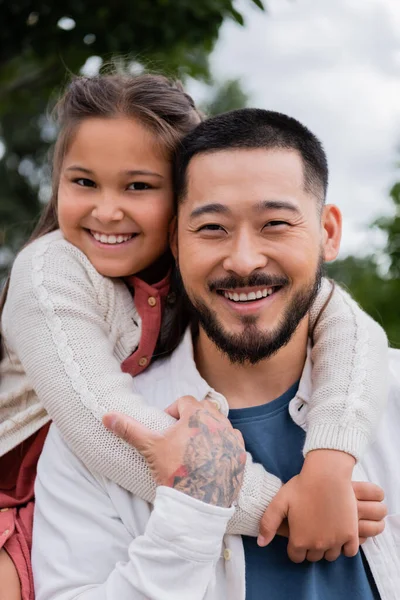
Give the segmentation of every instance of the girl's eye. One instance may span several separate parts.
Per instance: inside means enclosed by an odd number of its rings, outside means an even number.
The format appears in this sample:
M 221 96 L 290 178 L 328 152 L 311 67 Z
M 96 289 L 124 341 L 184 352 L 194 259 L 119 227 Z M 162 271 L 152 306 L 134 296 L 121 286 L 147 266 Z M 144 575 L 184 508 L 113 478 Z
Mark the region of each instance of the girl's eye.
M 151 187 L 149 184 L 142 182 L 134 182 L 129 185 L 128 188 L 129 189 L 137 191 L 143 191 L 141 190 L 151 189 Z
M 91 180 L 86 178 L 81 178 L 73 180 L 73 182 L 80 186 L 85 187 L 95 187 L 96 183 Z

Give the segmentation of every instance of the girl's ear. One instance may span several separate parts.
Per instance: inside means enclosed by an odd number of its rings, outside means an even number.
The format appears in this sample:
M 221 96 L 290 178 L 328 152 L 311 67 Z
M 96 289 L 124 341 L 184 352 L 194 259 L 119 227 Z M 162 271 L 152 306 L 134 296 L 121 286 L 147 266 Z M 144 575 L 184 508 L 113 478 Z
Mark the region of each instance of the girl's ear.
M 178 217 L 174 216 L 170 224 L 169 229 L 169 241 L 171 250 L 173 255 L 176 261 L 178 255 L 177 240 L 177 218 Z
M 324 205 L 322 216 L 323 240 L 322 244 L 324 259 L 326 262 L 333 261 L 337 256 L 339 251 L 342 231 L 342 216 L 338 207 L 332 204 Z

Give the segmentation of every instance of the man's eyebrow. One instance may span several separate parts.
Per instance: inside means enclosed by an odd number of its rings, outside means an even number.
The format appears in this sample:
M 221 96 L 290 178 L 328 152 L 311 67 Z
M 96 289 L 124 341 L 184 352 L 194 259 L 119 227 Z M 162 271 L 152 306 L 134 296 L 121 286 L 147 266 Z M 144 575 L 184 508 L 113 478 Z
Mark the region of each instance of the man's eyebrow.
M 127 170 L 122 172 L 129 176 L 136 176 L 140 175 L 157 177 L 161 179 L 164 177 L 161 174 L 148 170 L 139 169 L 141 170 Z M 91 175 L 95 174 L 91 170 L 86 168 L 79 165 L 71 165 L 65 170 L 70 171 L 79 171 Z
M 222 204 L 216 203 L 211 203 L 199 207 L 194 209 L 190 214 L 190 218 L 196 218 L 205 214 L 226 214 L 230 212 L 229 208 Z
M 254 208 L 256 212 L 262 212 L 268 210 L 288 210 L 297 214 L 301 214 L 299 208 L 293 203 L 288 201 L 282 200 L 264 200 L 266 201 L 261 201 L 256 204 Z

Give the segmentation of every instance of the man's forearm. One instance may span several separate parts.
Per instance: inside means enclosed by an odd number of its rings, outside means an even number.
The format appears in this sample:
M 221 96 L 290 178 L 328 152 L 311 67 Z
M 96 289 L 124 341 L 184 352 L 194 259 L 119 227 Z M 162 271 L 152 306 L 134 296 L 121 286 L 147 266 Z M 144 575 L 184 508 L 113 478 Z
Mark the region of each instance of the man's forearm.
M 222 542 L 228 521 L 234 510 L 206 504 L 169 488 L 158 487 L 154 509 L 148 522 L 144 534 L 133 540 L 128 549 L 128 560 L 124 563 L 120 560 L 104 582 L 104 571 L 100 568 L 93 575 L 96 565 L 90 565 L 91 575 L 86 580 L 86 584 L 81 586 L 83 567 L 78 564 L 79 557 L 74 568 L 70 563 L 72 570 L 79 574 L 75 585 L 71 577 L 71 568 L 68 573 L 68 579 L 63 580 L 59 572 L 50 584 L 38 585 L 36 600 L 110 600 L 164 600 L 202 600 L 213 577 L 215 567 L 220 555 Z M 48 571 L 45 575 L 48 584 L 52 576 Z M 76 555 L 73 551 L 69 558 L 69 562 L 73 561 Z M 36 573 L 40 572 L 40 564 L 36 564 Z

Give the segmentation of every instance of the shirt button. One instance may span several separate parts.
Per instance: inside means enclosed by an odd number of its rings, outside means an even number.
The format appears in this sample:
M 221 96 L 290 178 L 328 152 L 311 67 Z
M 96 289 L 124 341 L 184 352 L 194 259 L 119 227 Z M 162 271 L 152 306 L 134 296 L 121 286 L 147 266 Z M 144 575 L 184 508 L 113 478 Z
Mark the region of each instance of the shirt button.
M 211 400 L 211 402 L 218 411 L 220 411 L 221 407 L 219 402 L 216 400 Z
M 141 367 L 145 367 L 148 363 L 148 358 L 146 357 L 141 357 L 138 362 L 139 366 Z
M 223 555 L 225 560 L 228 561 L 231 559 L 232 555 L 232 551 L 230 549 L 226 548 L 225 549 Z
M 148 299 L 148 303 L 151 307 L 155 307 L 157 303 L 157 301 L 155 297 L 151 296 Z
M 8 508 L 2 508 L 1 510 L 0 508 L 0 512 L 6 512 L 10 509 Z
M 9 535 L 10 531 L 11 530 L 7 529 L 3 532 L 3 537 L 5 537 Z

